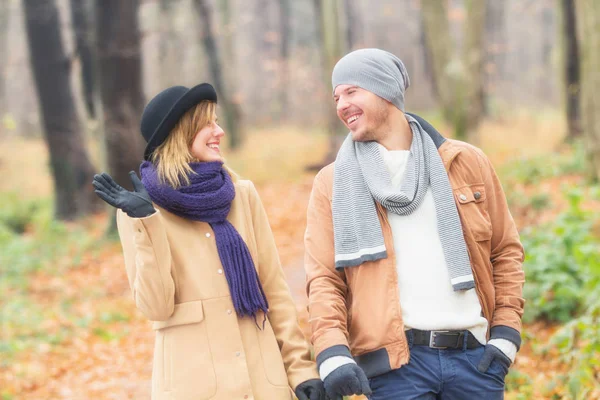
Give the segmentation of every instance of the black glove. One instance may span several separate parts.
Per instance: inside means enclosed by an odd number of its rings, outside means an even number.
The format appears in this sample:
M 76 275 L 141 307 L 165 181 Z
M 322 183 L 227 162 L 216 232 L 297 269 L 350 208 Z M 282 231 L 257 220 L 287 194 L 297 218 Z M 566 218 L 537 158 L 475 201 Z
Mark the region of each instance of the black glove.
M 298 385 L 295 390 L 295 394 L 298 400 L 326 400 L 326 396 L 324 387 L 323 382 L 319 379 L 310 379 Z
M 129 174 L 134 188 L 133 192 L 127 190 L 120 186 L 113 180 L 111 176 L 106 173 L 99 174 L 94 175 L 93 181 L 93 185 L 95 189 L 95 193 L 103 200 L 112 206 L 121 209 L 129 216 L 135 218 L 140 218 L 148 216 L 152 214 L 156 211 L 153 206 L 148 193 L 134 171 L 130 171 Z
M 342 400 L 343 396 L 360 395 L 370 396 L 372 392 L 370 388 L 368 380 L 363 370 L 355 363 L 343 365 L 332 371 L 324 380 L 324 384 L 326 392 L 329 398 L 333 400 Z
M 488 369 L 493 361 L 496 360 L 501 363 L 505 365 L 507 369 L 507 371 L 511 364 L 511 360 L 498 348 L 491 344 L 487 344 L 484 349 L 484 353 L 479 363 L 477 368 L 479 372 L 483 373 L 487 372 Z
M 483 356 L 478 365 L 478 370 L 483 373 L 486 372 L 495 359 L 506 367 L 507 371 L 512 362 L 509 357 L 504 354 L 500 349 L 491 344 L 487 344 L 485 347 Z M 490 341 L 494 339 L 503 339 L 507 340 L 515 345 L 517 350 L 520 348 L 521 342 L 520 332 L 510 327 L 502 325 L 498 325 L 491 328 L 490 333 Z

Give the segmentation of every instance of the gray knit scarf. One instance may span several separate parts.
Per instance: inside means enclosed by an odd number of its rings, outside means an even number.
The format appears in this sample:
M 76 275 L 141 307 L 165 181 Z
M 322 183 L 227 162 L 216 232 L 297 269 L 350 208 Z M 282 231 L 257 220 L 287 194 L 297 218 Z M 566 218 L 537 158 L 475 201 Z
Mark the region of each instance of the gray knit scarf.
M 455 291 L 474 288 L 474 282 L 467 249 L 451 186 L 441 158 L 433 141 L 416 120 L 409 115 L 406 115 L 413 134 L 413 138 L 404 178 L 399 189 L 392 187 L 390 175 L 384 163 L 376 142 L 354 142 L 349 134 L 341 147 L 334 165 L 333 198 L 332 205 L 335 251 L 335 266 L 338 270 L 359 265 L 364 262 L 388 258 L 381 226 L 377 214 L 375 201 L 379 203 L 386 209 L 399 215 L 409 215 L 420 206 L 430 185 L 435 204 L 439 234 L 452 285 Z

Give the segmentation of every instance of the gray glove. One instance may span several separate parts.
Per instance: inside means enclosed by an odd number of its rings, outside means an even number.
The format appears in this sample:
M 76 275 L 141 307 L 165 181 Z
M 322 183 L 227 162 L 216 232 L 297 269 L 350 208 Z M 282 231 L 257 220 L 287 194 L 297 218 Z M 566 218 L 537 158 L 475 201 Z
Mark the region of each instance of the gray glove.
M 343 396 L 360 395 L 370 396 L 372 392 L 370 388 L 368 380 L 363 370 L 357 365 L 353 363 L 343 365 L 334 370 L 325 378 L 324 383 L 325 389 L 329 398 L 333 400 L 342 400 Z
M 505 365 L 508 370 L 511 364 L 511 360 L 499 349 L 493 345 L 489 344 L 485 346 L 484 353 L 479 363 L 477 368 L 479 372 L 484 373 L 487 371 L 493 361 L 496 360 L 501 363 Z
M 135 218 L 140 218 L 148 216 L 152 214 L 156 211 L 153 206 L 148 193 L 134 171 L 130 171 L 129 175 L 134 188 L 133 192 L 127 190 L 120 186 L 113 180 L 111 176 L 106 173 L 99 174 L 94 175 L 93 181 L 93 185 L 95 189 L 95 193 L 104 201 L 114 207 L 122 210 L 129 216 Z
M 326 396 L 324 387 L 323 382 L 319 379 L 311 379 L 306 381 L 305 381 L 298 385 L 295 390 L 295 394 L 298 400 L 326 400 Z

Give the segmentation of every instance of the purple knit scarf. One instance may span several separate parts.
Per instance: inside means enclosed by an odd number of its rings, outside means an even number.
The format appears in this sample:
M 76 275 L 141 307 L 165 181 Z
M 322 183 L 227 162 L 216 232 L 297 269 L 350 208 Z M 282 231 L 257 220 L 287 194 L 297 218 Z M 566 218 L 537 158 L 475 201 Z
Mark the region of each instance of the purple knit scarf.
M 141 165 L 140 170 L 142 181 L 153 202 L 170 212 L 174 214 L 187 219 L 209 223 L 214 232 L 219 256 L 226 276 L 234 307 L 239 317 L 250 316 L 256 320 L 257 311 L 262 311 L 266 317 L 268 303 L 256 271 L 254 264 L 247 246 L 243 239 L 232 224 L 227 219 L 235 193 L 235 189 L 229 173 L 224 169 L 222 162 L 201 162 L 189 163 L 195 173 L 189 175 L 190 185 L 174 189 L 168 184 L 160 184 L 154 165 L 145 160 Z

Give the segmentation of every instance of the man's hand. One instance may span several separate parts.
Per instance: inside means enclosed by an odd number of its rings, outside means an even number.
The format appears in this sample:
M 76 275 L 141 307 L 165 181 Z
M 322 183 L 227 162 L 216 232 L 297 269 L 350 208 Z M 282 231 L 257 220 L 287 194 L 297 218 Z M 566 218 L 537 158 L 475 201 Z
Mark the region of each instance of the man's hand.
M 340 366 L 327 375 L 324 381 L 325 390 L 329 398 L 333 400 L 342 400 L 343 396 L 360 395 L 370 396 L 372 392 L 370 388 L 368 380 L 363 370 L 356 363 L 351 363 Z

